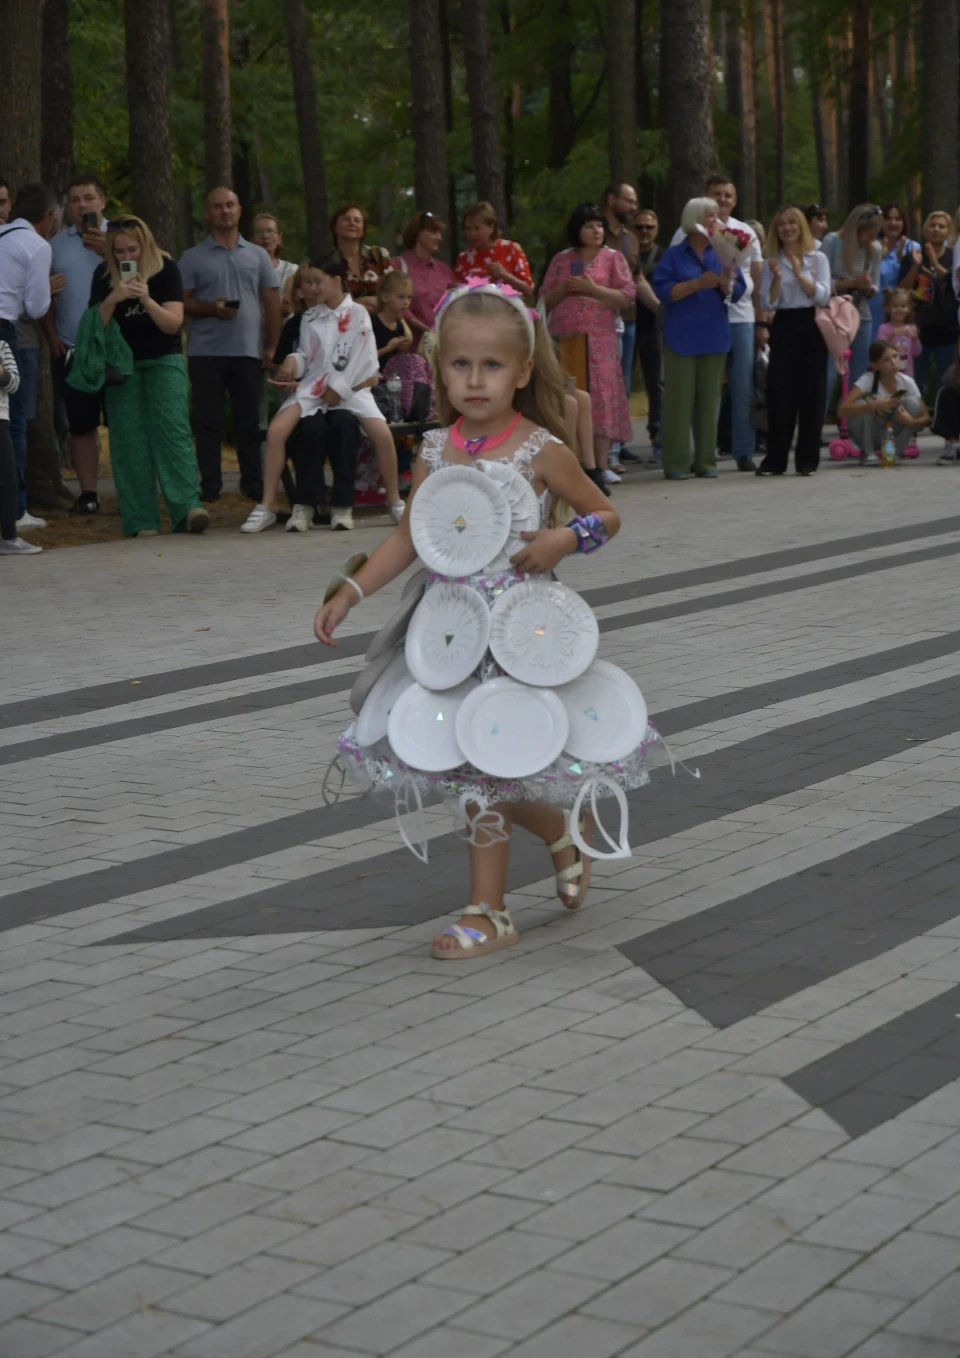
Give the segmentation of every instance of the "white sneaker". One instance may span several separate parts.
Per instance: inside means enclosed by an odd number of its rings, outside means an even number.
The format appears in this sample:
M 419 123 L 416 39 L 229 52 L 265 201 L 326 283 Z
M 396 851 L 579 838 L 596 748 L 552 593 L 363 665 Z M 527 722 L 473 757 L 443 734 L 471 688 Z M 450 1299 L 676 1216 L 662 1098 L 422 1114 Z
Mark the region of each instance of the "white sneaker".
M 878 453 L 874 451 L 866 453 L 862 460 L 862 465 L 866 465 L 871 466 L 880 465 L 881 459 Z
M 240 527 L 240 531 L 244 533 L 258 533 L 267 529 L 276 523 L 276 515 L 270 511 L 262 504 L 257 504 Z
M 28 555 L 41 553 L 44 549 L 39 546 L 27 542 L 18 536 L 11 540 L 0 539 L 0 555 Z
M 291 515 L 285 526 L 285 532 L 307 533 L 312 527 L 314 509 L 311 505 L 295 504 L 292 509 Z
M 609 468 L 601 470 L 601 475 L 602 479 L 605 484 L 620 484 L 622 478 L 614 471 Z
M 943 451 L 937 460 L 937 465 L 944 466 L 955 465 L 958 461 L 958 448 L 954 446 L 952 447 L 945 447 Z M 18 523 L 18 528 L 22 525 Z
M 623 473 L 624 469 L 623 465 L 618 458 L 610 457 L 608 464 L 610 470 L 617 474 Z
M 389 510 L 391 517 L 396 524 L 400 523 L 403 517 L 405 506 L 404 501 L 400 500 L 390 506 Z
M 26 512 L 16 521 L 16 528 L 18 531 L 40 530 L 47 527 L 47 521 L 44 519 Z
M 331 512 L 331 529 L 339 531 L 348 531 L 354 529 L 354 523 L 352 511 L 351 507 L 341 508 L 334 507 Z
M 209 525 L 210 521 L 210 517 L 209 513 L 205 508 L 199 507 L 194 507 L 188 511 L 186 519 L 186 528 L 188 533 L 195 534 L 203 533 Z

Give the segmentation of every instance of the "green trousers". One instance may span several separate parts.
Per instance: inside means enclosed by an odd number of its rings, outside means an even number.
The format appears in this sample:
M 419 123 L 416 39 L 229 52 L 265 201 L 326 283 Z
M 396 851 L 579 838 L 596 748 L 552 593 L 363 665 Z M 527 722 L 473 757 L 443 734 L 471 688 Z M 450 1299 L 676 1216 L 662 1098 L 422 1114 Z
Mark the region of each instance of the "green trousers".
M 137 361 L 125 384 L 106 387 L 106 406 L 109 429 L 111 462 L 119 503 L 123 534 L 128 537 L 146 529 L 159 530 L 161 525 L 157 488 L 162 492 L 174 530 L 184 530 L 188 510 L 200 506 L 198 469 L 189 417 L 187 371 L 181 355 L 169 355 L 157 359 Z
M 664 371 L 663 412 L 661 429 L 662 463 L 664 473 L 687 473 L 690 469 L 690 433 L 692 424 L 694 443 L 693 470 L 715 467 L 716 436 L 723 375 L 727 357 L 725 353 L 688 356 L 675 354 L 668 346 L 664 346 Z

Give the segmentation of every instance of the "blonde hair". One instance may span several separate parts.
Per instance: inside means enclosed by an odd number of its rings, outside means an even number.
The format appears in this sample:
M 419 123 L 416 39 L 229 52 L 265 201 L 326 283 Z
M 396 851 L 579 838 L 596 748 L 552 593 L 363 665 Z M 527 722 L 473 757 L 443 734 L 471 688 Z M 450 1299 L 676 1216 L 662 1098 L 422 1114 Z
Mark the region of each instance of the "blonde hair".
M 513 407 L 534 423 L 545 428 L 562 444 L 567 445 L 568 432 L 564 396 L 564 377 L 556 356 L 553 342 L 538 316 L 533 322 L 534 332 L 533 372 L 527 385 L 515 391 Z M 437 331 L 437 343 L 432 355 L 435 383 L 435 409 L 443 425 L 452 425 L 460 412 L 452 404 L 442 373 L 444 341 L 452 319 L 464 318 L 498 320 L 509 328 L 518 356 L 525 360 L 529 355 L 529 337 L 523 318 L 510 303 L 491 294 L 467 293 L 448 304 L 440 327 Z M 558 520 L 565 508 L 555 499 L 550 521 Z
M 411 293 L 415 291 L 413 281 L 407 273 L 399 269 L 391 269 L 380 277 L 377 287 L 376 296 L 378 301 L 382 301 L 387 294 L 400 284 L 410 289 Z
M 760 221 L 753 219 L 749 219 L 746 223 L 756 234 L 762 250 L 766 247 L 767 232 L 765 227 Z
M 959 206 L 952 219 L 949 241 L 950 245 L 955 245 L 957 240 L 960 235 L 960 208 Z
M 859 232 L 867 228 L 875 221 L 879 229 L 882 225 L 882 212 L 873 204 L 859 204 L 849 213 L 839 233 L 842 249 L 841 259 L 843 268 L 848 276 L 853 274 L 857 252 L 862 248 L 865 252 L 866 265 L 868 269 L 872 258 L 881 254 L 882 250 L 876 239 L 867 246 L 861 247 L 859 240 Z
M 891 307 L 898 301 L 902 302 L 907 308 L 908 320 L 912 318 L 913 308 L 913 302 L 910 294 L 905 288 L 896 287 L 885 289 L 883 297 L 883 310 L 889 321 Z
M 122 218 L 123 226 L 115 230 L 106 231 L 104 258 L 111 278 L 114 284 L 119 284 L 121 276 L 118 262 L 115 256 L 115 244 L 118 236 L 127 236 L 137 241 L 141 250 L 137 271 L 141 279 L 145 282 L 162 270 L 165 259 L 171 258 L 166 252 L 160 250 L 150 229 L 142 219 L 131 215 L 126 215 Z
M 801 250 L 803 254 L 814 252 L 816 245 L 807 218 L 798 207 L 786 207 L 775 214 L 770 224 L 764 252 L 767 258 L 776 257 L 783 248 L 780 239 L 780 226 L 788 218 L 797 222 L 800 229 Z
M 928 227 L 934 218 L 940 218 L 944 219 L 947 225 L 948 239 L 953 229 L 953 224 L 949 213 L 943 210 L 932 210 L 925 218 L 923 224 L 921 233 L 925 238 Z
M 290 281 L 291 298 L 294 315 L 301 315 L 307 308 L 307 300 L 299 294 L 299 290 L 301 286 L 304 272 L 314 266 L 308 262 L 303 262 L 297 268 Z
M 686 236 L 692 234 L 697 226 L 702 224 L 705 218 L 710 212 L 719 213 L 718 203 L 711 197 L 691 198 L 684 207 L 681 216 L 681 229 Z

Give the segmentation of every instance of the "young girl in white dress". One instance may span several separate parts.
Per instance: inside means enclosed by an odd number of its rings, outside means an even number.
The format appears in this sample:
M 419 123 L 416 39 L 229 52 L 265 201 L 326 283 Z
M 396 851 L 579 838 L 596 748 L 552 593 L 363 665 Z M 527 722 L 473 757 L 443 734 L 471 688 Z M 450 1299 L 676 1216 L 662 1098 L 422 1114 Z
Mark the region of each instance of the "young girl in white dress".
M 449 292 L 437 309 L 436 394 L 438 414 L 448 427 L 427 435 L 416 467 L 407 513 L 394 531 L 316 614 L 315 635 L 325 645 L 336 646 L 333 634 L 355 605 L 399 576 L 418 559 L 411 531 L 411 513 L 419 489 L 434 472 L 450 466 L 475 467 L 486 461 L 503 463 L 521 473 L 532 485 L 540 504 L 540 529 L 523 533 L 524 546 L 510 558 L 513 572 L 473 576 L 466 582 L 490 601 L 528 577 L 548 577 L 567 555 L 602 547 L 620 528 L 619 514 L 586 475 L 564 441 L 565 419 L 563 379 L 546 329 L 518 293 L 506 285 L 473 279 Z M 439 791 L 466 814 L 470 863 L 470 898 L 460 921 L 433 940 L 432 955 L 443 960 L 472 959 L 516 942 L 519 936 L 504 904 L 511 828 L 515 823 L 543 839 L 553 857 L 559 896 L 566 908 L 578 908 L 586 894 L 588 875 L 584 849 L 591 845 L 594 826 L 589 816 L 581 817 L 572 836 L 568 809 L 583 785 L 580 763 L 554 767 L 531 779 L 496 779 L 467 764 L 440 776 L 423 776 L 395 756 L 386 739 L 371 747 L 358 746 L 352 726 L 340 741 L 340 763 L 361 770 L 368 788 L 396 788 L 398 778 L 413 778 L 421 791 Z M 604 774 L 622 789 L 646 784 L 648 747 L 660 742 L 652 727 L 632 755 L 614 765 L 583 766 L 582 774 Z M 500 673 L 489 651 L 476 672 L 482 682 Z M 443 579 L 429 574 L 428 590 Z

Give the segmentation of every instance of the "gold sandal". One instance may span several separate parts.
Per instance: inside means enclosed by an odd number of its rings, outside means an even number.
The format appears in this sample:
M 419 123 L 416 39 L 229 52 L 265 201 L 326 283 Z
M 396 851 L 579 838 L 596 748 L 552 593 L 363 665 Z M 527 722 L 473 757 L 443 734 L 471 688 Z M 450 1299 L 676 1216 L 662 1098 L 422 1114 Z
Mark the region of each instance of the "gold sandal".
M 431 948 L 431 956 L 439 960 L 471 960 L 492 952 L 512 945 L 519 941 L 519 935 L 506 908 L 496 910 L 484 903 L 468 905 L 462 912 L 463 916 L 485 916 L 493 923 L 496 933 L 492 938 L 483 931 L 459 924 L 455 924 L 445 929 L 441 936 L 453 936 L 457 941 L 458 946 L 453 948 L 442 948 L 435 945 Z
M 556 885 L 558 898 L 567 909 L 576 911 L 582 904 L 589 888 L 590 872 L 590 860 L 584 857 L 574 843 L 570 830 L 569 811 L 563 810 L 565 833 L 548 847 L 552 856 L 572 847 L 576 855 L 575 862 L 568 867 L 556 870 Z M 579 822 L 581 837 L 589 826 L 586 817 L 581 817 Z

